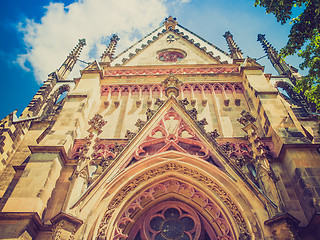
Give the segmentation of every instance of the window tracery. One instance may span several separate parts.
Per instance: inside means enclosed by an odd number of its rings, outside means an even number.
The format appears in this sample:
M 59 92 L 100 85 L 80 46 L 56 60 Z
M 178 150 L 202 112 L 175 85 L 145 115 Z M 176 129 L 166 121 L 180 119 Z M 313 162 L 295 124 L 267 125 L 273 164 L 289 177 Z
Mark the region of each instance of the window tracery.
M 162 50 L 157 53 L 157 57 L 160 61 L 169 62 L 176 62 L 185 58 L 186 57 L 186 53 L 184 51 L 177 49 L 166 49 Z

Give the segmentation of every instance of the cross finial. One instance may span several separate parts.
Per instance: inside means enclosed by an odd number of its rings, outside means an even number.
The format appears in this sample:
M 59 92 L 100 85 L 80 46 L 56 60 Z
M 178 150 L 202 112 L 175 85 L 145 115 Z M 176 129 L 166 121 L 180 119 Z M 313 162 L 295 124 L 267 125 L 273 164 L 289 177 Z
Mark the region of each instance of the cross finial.
M 166 30 L 174 30 L 177 24 L 176 18 L 173 18 L 172 16 L 168 16 L 170 17 L 166 18 L 164 24 L 166 28 Z

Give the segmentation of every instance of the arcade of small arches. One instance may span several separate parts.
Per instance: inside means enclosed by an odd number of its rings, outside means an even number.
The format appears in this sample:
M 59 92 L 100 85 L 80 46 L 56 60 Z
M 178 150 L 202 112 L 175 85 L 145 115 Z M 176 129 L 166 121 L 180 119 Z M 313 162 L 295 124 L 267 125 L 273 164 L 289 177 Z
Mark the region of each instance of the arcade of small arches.
M 206 104 L 206 94 L 214 94 L 221 95 L 225 100 L 225 105 L 229 105 L 230 98 L 235 99 L 235 104 L 239 106 L 240 104 L 241 95 L 243 94 L 243 87 L 241 83 L 215 83 L 213 84 L 183 84 L 180 88 L 180 98 L 184 99 L 187 95 L 191 97 L 191 101 L 195 99 L 195 95 L 200 95 L 203 101 L 203 104 Z M 117 85 L 113 86 L 101 86 L 101 95 L 106 97 L 108 102 L 111 98 L 115 98 L 118 102 L 122 96 L 137 96 L 138 100 L 146 96 L 149 99 L 154 99 L 158 98 L 163 99 L 165 94 L 164 89 L 162 85 L 124 85 L 122 86 Z

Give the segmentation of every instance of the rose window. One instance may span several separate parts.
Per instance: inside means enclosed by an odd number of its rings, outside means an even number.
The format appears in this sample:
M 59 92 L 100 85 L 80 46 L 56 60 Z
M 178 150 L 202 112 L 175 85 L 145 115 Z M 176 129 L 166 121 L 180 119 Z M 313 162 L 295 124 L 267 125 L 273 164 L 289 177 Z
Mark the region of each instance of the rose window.
M 157 53 L 157 56 L 160 61 L 169 62 L 176 62 L 186 57 L 186 53 L 184 51 L 177 49 L 164 49 L 166 50 L 162 50 Z
M 156 212 L 149 213 L 146 219 L 145 224 L 145 231 L 146 235 L 148 235 L 147 239 L 158 240 L 190 240 L 197 239 L 200 234 L 200 229 L 198 225 L 199 221 L 199 217 L 197 215 L 192 209 L 186 208 L 186 206 L 178 206 L 178 204 L 171 205 L 170 205 Z

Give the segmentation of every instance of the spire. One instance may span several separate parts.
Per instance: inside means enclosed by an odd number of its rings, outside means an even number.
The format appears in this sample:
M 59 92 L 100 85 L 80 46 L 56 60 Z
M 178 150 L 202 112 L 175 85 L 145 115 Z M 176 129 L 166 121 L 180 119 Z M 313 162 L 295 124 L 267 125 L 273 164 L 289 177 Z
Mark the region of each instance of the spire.
M 174 30 L 177 24 L 176 18 L 173 18 L 172 16 L 168 16 L 170 17 L 166 18 L 164 24 L 166 28 L 166 30 Z
M 269 59 L 279 75 L 286 75 L 290 72 L 290 68 L 288 66 L 285 62 L 286 61 L 281 61 L 281 60 L 276 49 L 266 40 L 265 35 L 266 34 L 258 34 L 258 38 L 257 41 L 260 41 L 262 45 L 262 46 L 266 53 Z
M 234 59 L 243 59 L 242 53 L 241 51 L 233 39 L 233 35 L 228 31 L 223 35 L 225 37 L 231 54 L 231 57 Z
M 120 39 L 115 33 L 111 38 L 110 40 L 110 44 L 109 45 L 105 51 L 102 55 L 101 58 L 101 62 L 111 62 L 113 57 L 113 53 L 114 54 L 117 43 Z
M 77 45 L 72 51 L 64 62 L 59 69 L 58 68 L 57 75 L 62 79 L 66 79 L 72 70 L 78 58 L 83 47 L 84 46 L 86 45 L 86 40 L 84 39 L 79 39 L 79 43 Z

